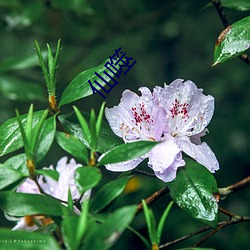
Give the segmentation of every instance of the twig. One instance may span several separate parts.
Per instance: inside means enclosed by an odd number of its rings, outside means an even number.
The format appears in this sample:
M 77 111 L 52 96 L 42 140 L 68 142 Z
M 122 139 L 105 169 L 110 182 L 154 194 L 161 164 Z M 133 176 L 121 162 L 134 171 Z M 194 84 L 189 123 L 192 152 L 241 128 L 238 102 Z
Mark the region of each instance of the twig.
M 138 169 L 134 169 L 134 172 L 136 172 L 142 175 L 143 175 L 156 178 L 155 174 L 143 171 Z
M 243 222 L 245 222 L 250 221 L 250 217 L 248 216 L 236 216 L 236 215 L 229 221 L 225 221 L 221 223 L 220 224 L 217 228 L 213 230 L 206 235 L 193 246 L 194 247 L 196 247 L 200 245 L 210 237 L 219 231 L 226 227 L 230 225 L 237 224 Z
M 160 245 L 159 248 L 164 248 L 178 243 L 194 236 L 204 232 L 212 228 L 208 226 L 206 227 L 205 227 L 189 234 L 174 240 L 164 244 Z
M 245 216 L 245 217 L 238 216 L 234 215 L 234 217 L 229 221 L 223 221 L 219 223 L 218 222 L 218 227 L 212 231 L 204 237 L 199 242 L 195 244 L 195 247 L 202 243 L 203 242 L 208 238 L 217 232 L 226 227 L 230 225 L 239 223 L 244 222 L 250 221 L 250 217 Z M 212 227 L 208 226 L 207 226 L 189 234 L 179 238 L 167 243 L 163 244 L 159 246 L 160 250 L 162 248 L 168 247 L 172 245 L 176 244 L 194 236 L 202 233 L 212 229 Z
M 231 25 L 230 24 L 230 23 L 226 15 L 225 14 L 225 13 L 221 4 L 221 1 L 219 0 L 211 0 L 211 2 L 215 7 L 221 20 L 225 29 L 226 28 Z M 241 54 L 239 57 L 245 62 L 249 65 L 250 65 L 250 60 L 247 54 Z
M 221 207 L 218 207 L 219 212 L 220 211 L 231 218 L 233 218 L 235 215 L 225 209 Z
M 161 197 L 168 193 L 169 193 L 169 189 L 166 185 L 166 187 L 164 187 L 157 191 L 147 198 L 145 200 L 146 204 L 149 205 L 151 204 Z M 143 205 L 141 202 L 139 205 L 138 203 L 137 210 L 136 214 L 140 213 L 143 209 Z
M 223 198 L 234 192 L 238 191 L 250 185 L 250 176 L 247 177 L 236 183 L 224 188 L 219 188 L 218 191 L 219 195 Z

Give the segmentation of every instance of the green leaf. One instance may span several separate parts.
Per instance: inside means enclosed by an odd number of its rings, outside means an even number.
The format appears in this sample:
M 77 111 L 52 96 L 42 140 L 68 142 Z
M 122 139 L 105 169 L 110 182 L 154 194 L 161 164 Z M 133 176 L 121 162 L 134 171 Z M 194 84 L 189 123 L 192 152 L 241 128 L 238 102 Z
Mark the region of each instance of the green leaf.
M 36 194 L 32 194 L 12 192 L 1 192 L 0 195 L 0 208 L 11 216 L 37 215 L 41 214 L 53 216 L 62 216 L 63 214 L 63 210 L 67 208 L 66 207 L 56 200 L 48 196 Z
M 54 238 L 49 235 L 35 232 L 17 231 L 11 231 L 6 229 L 0 228 L 1 241 L 0 245 L 0 249 L 4 250 L 5 249 L 18 250 L 22 249 L 23 250 L 28 250 L 32 249 L 41 250 L 59 250 L 61 249 L 58 245 L 54 239 Z
M 101 107 L 97 118 L 96 125 L 96 135 L 98 141 L 99 137 L 101 129 L 103 117 L 104 110 L 105 106 L 105 102 L 104 102 Z
M 34 66 L 38 66 L 37 61 L 37 57 L 33 52 L 31 55 L 21 56 L 16 57 L 16 56 L 12 58 L 8 58 L 7 60 L 0 62 L 0 72 L 1 74 L 8 71 L 15 70 L 21 70 L 34 67 Z M 41 52 L 44 57 L 46 56 L 46 52 L 44 51 L 42 52 Z
M 45 157 L 51 146 L 53 142 L 55 136 L 56 126 L 56 117 L 54 116 L 44 121 L 44 122 L 41 133 L 39 138 L 37 152 L 37 161 L 39 162 Z
M 220 34 L 216 43 L 214 53 L 214 62 L 213 66 L 219 63 L 225 62 L 240 55 L 250 47 L 250 16 L 246 17 L 228 27 Z
M 75 178 L 78 189 L 81 194 L 82 194 L 89 189 L 90 189 L 96 186 L 100 181 L 102 177 L 102 175 L 100 169 L 93 167 L 80 167 L 82 168 L 77 168 L 75 175 Z
M 78 109 L 77 107 L 73 106 L 74 109 L 78 120 L 81 126 L 81 128 L 85 138 L 86 138 L 87 142 L 90 147 L 91 144 L 91 139 L 92 141 L 90 130 L 88 124 L 86 120 L 79 110 Z
M 161 238 L 162 232 L 166 219 L 167 218 L 171 208 L 174 202 L 172 200 L 168 205 L 163 214 L 161 217 L 160 221 L 157 228 L 157 244 L 160 244 L 160 240 Z
M 134 159 L 143 155 L 150 151 L 154 146 L 158 144 L 158 142 L 150 141 L 138 141 L 134 142 L 120 145 L 113 149 L 109 152 L 102 158 L 98 164 L 98 166 L 114 163 L 126 161 Z
M 83 204 L 82 211 L 78 222 L 76 235 L 77 249 L 78 249 L 80 245 L 84 235 L 85 235 L 88 223 L 87 224 L 88 220 L 89 206 L 89 201 L 87 200 L 85 200 Z
M 84 201 L 82 211 L 80 216 L 75 216 L 65 217 L 62 223 L 62 231 L 64 242 L 68 249 L 76 250 L 80 249 L 80 247 L 82 240 L 87 228 L 88 210 L 88 201 Z
M 151 244 L 149 242 L 144 236 L 134 229 L 131 227 L 129 226 L 127 227 L 128 229 L 129 230 L 139 237 L 148 249 L 152 248 L 151 247 Z
M 92 84 L 94 84 L 96 89 L 100 90 L 101 88 L 93 82 L 96 80 L 101 86 L 105 86 L 106 84 L 105 82 L 100 79 L 96 74 L 95 76 L 95 72 L 99 74 L 103 78 L 107 81 L 110 81 L 110 79 L 107 75 L 103 73 L 103 72 L 108 69 L 104 65 L 110 60 L 108 59 L 99 65 L 95 67 L 80 73 L 71 81 L 64 91 L 61 98 L 59 106 L 63 106 L 63 105 L 71 103 L 75 101 L 91 95 L 93 94 L 93 91 L 88 81 L 90 80 Z M 110 76 L 113 77 L 114 75 L 113 73 L 109 71 Z
M 97 192 L 92 201 L 91 206 L 92 210 L 97 213 L 98 212 L 100 211 L 108 205 L 116 198 L 122 193 L 128 181 L 132 176 L 128 176 L 120 178 L 119 178 L 106 184 L 100 189 Z
M 49 177 L 54 180 L 57 181 L 58 181 L 59 177 L 59 173 L 55 170 L 49 169 L 40 169 L 36 170 L 36 172 L 37 174 Z
M 10 157 L 10 158 L 4 162 L 4 165 L 9 167 L 10 168 L 17 170 L 27 176 L 29 175 L 29 172 L 27 168 L 26 161 L 27 159 L 25 153 L 17 155 Z
M 31 101 L 38 101 L 42 102 L 46 100 L 42 86 L 39 85 L 34 83 L 29 82 L 14 78 L 14 77 L 1 76 L 0 79 L 0 93 L 10 100 L 21 101 L 26 101 L 24 102 Z
M 213 194 L 218 192 L 217 184 L 215 179 L 213 175 L 203 166 L 196 162 L 190 159 L 185 159 L 186 163 L 186 167 L 179 168 L 176 179 L 168 184 L 170 190 L 170 194 L 173 199 L 178 205 L 181 208 L 188 213 L 193 217 L 199 220 L 212 227 L 216 227 L 217 223 L 218 205 L 213 195 Z
M 61 148 L 63 149 L 70 154 L 76 159 L 83 164 L 89 165 L 88 164 L 89 160 L 88 159 L 88 153 L 86 148 L 84 144 L 81 142 L 75 137 L 74 136 L 67 133 L 61 132 L 56 132 L 56 139 Z
M 90 127 L 91 143 L 91 148 L 94 152 L 96 149 L 97 138 L 96 135 L 96 116 L 94 110 L 95 109 L 91 109 L 90 118 Z
M 44 111 L 41 118 L 38 122 L 37 124 L 32 131 L 33 132 L 31 140 L 31 150 L 33 154 L 37 154 L 35 153 L 40 151 L 37 150 L 36 152 L 36 148 L 40 142 L 39 140 L 42 136 L 42 133 L 45 127 L 44 128 L 45 123 L 45 120 L 48 114 L 48 110 L 44 110 Z M 49 141 L 48 145 L 50 146 L 51 143 Z M 43 149 L 43 144 L 42 147 L 41 145 L 42 149 Z M 54 119 L 54 117 L 51 118 Z M 41 153 L 43 153 L 42 151 Z M 39 158 L 38 156 L 37 158 Z M 47 134 L 46 135 L 47 137 Z M 54 135 L 53 136 L 54 138 Z
M 116 136 L 110 128 L 111 127 L 107 124 L 108 123 L 103 121 L 97 146 L 97 151 L 101 153 L 102 153 L 106 152 L 119 145 L 123 144 L 123 143 L 122 139 Z M 80 127 L 76 118 L 72 112 L 71 114 L 59 116 L 59 119 L 63 126 L 69 133 L 73 135 L 77 138 L 85 145 L 89 148 L 89 145 L 82 131 L 81 127 Z M 90 118 L 88 113 L 83 113 L 85 117 Z
M 26 177 L 26 176 L 19 171 L 16 170 L 9 167 L 5 165 L 0 164 L 0 190 L 1 190 L 10 185 L 20 180 L 20 181 Z
M 93 227 L 88 236 L 86 240 L 86 244 L 84 245 L 83 250 L 96 249 L 100 249 L 105 250 L 110 248 L 117 240 L 126 228 L 131 222 L 133 220 L 137 207 L 135 206 L 127 206 L 116 210 L 114 213 L 110 214 L 103 224 Z
M 63 221 L 62 222 L 62 233 L 65 245 L 66 245 L 67 249 L 71 250 L 75 250 L 79 248 L 77 248 L 76 235 L 77 231 L 77 227 L 79 220 L 78 216 L 71 216 L 69 217 L 65 217 Z
M 148 231 L 150 238 L 151 244 L 153 245 L 158 243 L 157 240 L 156 223 L 154 215 L 151 209 L 149 209 L 145 201 L 143 200 L 142 199 L 143 208 L 146 221 L 148 229 Z
M 16 117 L 8 120 L 0 126 L 0 156 L 2 156 L 6 154 L 14 151 L 22 147 L 23 143 L 20 131 L 18 122 Z M 33 127 L 37 124 L 41 117 L 44 111 L 38 111 L 33 113 Z M 20 116 L 22 123 L 25 127 L 26 120 L 27 118 L 27 114 L 25 114 Z
M 238 1 L 232 0 L 221 0 L 221 3 L 223 7 L 225 7 L 233 9 L 240 11 L 246 11 L 250 10 L 250 1 L 248 0 L 236 0 Z

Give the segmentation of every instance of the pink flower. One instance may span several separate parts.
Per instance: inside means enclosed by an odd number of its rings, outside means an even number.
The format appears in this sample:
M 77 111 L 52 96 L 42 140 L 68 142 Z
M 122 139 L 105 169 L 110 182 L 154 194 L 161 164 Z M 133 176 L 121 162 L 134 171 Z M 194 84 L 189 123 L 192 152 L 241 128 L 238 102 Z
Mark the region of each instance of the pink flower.
M 144 87 L 139 89 L 143 95 L 140 96 L 128 90 L 124 91 L 119 105 L 105 111 L 106 117 L 112 129 L 117 136 L 122 137 L 125 143 L 140 140 L 145 140 L 162 141 L 147 154 L 134 160 L 113 164 L 107 164 L 106 168 L 112 171 L 125 171 L 133 169 L 146 158 L 149 158 L 148 166 L 154 170 L 156 176 L 165 182 L 169 182 L 175 179 L 178 167 L 184 166 L 185 162 L 182 158 L 182 151 L 213 172 L 219 168 L 218 162 L 214 154 L 206 143 L 202 143 L 200 138 L 205 134 L 206 128 L 212 117 L 214 109 L 214 98 L 211 96 L 206 96 L 202 93 L 202 89 L 197 89 L 196 85 L 190 81 L 185 82 L 181 79 L 177 79 L 169 85 L 165 85 L 164 88 L 156 86 L 152 94 L 149 89 Z
M 74 159 L 70 159 L 69 163 L 67 157 L 64 157 L 59 160 L 55 169 L 52 165 L 47 169 L 55 170 L 59 173 L 59 177 L 58 181 L 46 176 L 39 176 L 38 183 L 45 193 L 50 195 L 61 200 L 66 201 L 68 200 L 68 190 L 70 190 L 73 199 L 77 199 L 81 196 L 77 188 L 76 183 L 74 179 L 75 172 L 78 167 L 81 167 L 81 165 L 76 163 Z M 33 231 L 39 228 L 39 226 L 45 225 L 52 222 L 49 217 L 41 216 L 25 216 L 19 220 L 16 226 L 11 230 L 22 230 Z M 24 193 L 41 194 L 35 182 L 28 178 L 15 190 L 18 192 Z M 80 202 L 90 197 L 90 189 L 83 196 Z M 36 224 L 33 224 L 35 220 Z

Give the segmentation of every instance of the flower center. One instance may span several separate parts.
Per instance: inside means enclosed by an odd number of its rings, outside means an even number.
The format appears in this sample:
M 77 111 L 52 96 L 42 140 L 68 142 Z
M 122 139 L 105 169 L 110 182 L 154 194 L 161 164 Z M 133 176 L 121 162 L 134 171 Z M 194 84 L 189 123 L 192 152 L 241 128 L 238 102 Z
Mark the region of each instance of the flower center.
M 131 110 L 133 119 L 131 120 L 132 124 L 132 128 L 128 126 L 127 125 L 126 127 L 124 123 L 121 124 L 120 129 L 124 130 L 123 137 L 124 141 L 138 140 L 139 139 L 155 140 L 151 134 L 150 128 L 154 121 L 151 115 L 147 112 L 145 104 L 142 102 L 143 103 L 138 103 L 137 105 L 132 107 Z

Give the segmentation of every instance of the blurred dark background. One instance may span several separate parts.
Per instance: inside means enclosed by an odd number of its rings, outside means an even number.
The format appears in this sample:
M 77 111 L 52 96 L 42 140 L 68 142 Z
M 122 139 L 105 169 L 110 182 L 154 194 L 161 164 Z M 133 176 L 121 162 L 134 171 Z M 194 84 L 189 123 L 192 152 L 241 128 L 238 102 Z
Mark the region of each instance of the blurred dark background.
M 250 118 L 249 108 L 250 104 L 249 66 L 238 58 L 212 68 L 214 44 L 223 27 L 215 9 L 211 6 L 206 7 L 209 1 L 188 1 L 118 0 L 114 1 L 86 0 L 0 0 L 0 124 L 15 115 L 15 107 L 22 113 L 26 113 L 31 102 L 35 103 L 35 110 L 46 108 L 46 90 L 41 70 L 38 66 L 34 46 L 34 39 L 38 41 L 44 51 L 48 42 L 54 49 L 60 37 L 62 44 L 57 75 L 57 95 L 58 101 L 66 85 L 80 72 L 99 64 L 113 54 L 119 47 L 137 62 L 133 67 L 119 82 L 106 98 L 107 106 L 118 105 L 122 92 L 126 89 L 137 91 L 140 86 L 147 86 L 152 90 L 155 85 L 168 84 L 177 78 L 189 79 L 196 83 L 199 88 L 203 88 L 205 93 L 215 97 L 216 103 L 214 116 L 208 128 L 210 133 L 204 138 L 215 153 L 220 163 L 220 169 L 215 175 L 219 187 L 227 186 L 249 175 L 250 171 L 249 153 L 250 149 L 250 134 L 249 130 Z M 250 226 L 248 222 L 227 228 L 218 233 L 202 246 L 229 250 L 249 248 L 249 240 Z M 167 242 L 204 226 L 192 219 L 175 205 L 168 219 L 162 242 Z M 139 176 L 139 184 L 136 190 L 125 195 L 120 200 L 121 204 L 135 203 L 146 197 L 164 185 L 161 181 Z M 220 205 L 235 214 L 250 215 L 249 193 L 247 189 L 231 195 Z M 112 249 L 145 249 L 139 240 L 127 231 Z M 92 106 L 98 111 L 103 100 L 98 94 L 79 101 L 75 104 L 82 110 L 89 111 Z M 54 142 L 52 149 L 40 167 L 56 163 L 64 153 Z M 152 206 L 158 219 L 170 199 L 163 197 Z M 249 12 L 239 12 L 225 9 L 231 23 L 249 15 Z M 136 219 L 134 225 L 137 229 L 146 234 L 143 215 L 139 215 Z M 195 238 L 187 242 L 168 249 L 193 245 L 199 238 Z M 25 94 L 17 94 L 17 89 L 22 87 L 31 91 Z M 61 113 L 72 112 L 72 106 L 68 105 L 62 108 Z M 106 178 L 116 178 L 116 174 L 104 171 Z M 1 216 L 1 225 L 9 225 L 5 219 Z M 219 219 L 226 219 L 223 215 Z

